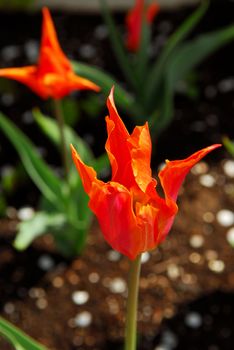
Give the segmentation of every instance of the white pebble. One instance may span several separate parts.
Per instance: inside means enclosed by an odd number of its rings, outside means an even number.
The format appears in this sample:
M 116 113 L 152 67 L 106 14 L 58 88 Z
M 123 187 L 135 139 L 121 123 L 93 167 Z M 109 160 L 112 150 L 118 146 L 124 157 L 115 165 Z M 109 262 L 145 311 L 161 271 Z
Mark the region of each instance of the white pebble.
M 198 175 L 204 174 L 207 173 L 208 169 L 209 169 L 207 163 L 203 162 L 205 161 L 201 161 L 195 165 L 192 169 L 193 170 L 191 170 L 193 174 Z
M 230 228 L 227 232 L 227 240 L 230 245 L 234 247 L 234 227 Z
M 46 254 L 44 254 L 40 256 L 38 260 L 38 267 L 42 270 L 47 271 L 53 268 L 55 264 L 54 265 L 54 260 L 48 255 Z
M 225 162 L 223 166 L 224 171 L 226 175 L 232 178 L 234 178 L 234 161 L 232 160 L 229 160 L 225 161 Z
M 144 252 L 143 254 L 142 252 L 141 261 L 142 265 L 143 264 L 147 262 L 150 258 L 150 253 L 148 252 Z
M 9 302 L 7 302 L 4 306 L 4 312 L 9 315 L 13 313 L 14 313 L 15 309 L 15 307 L 13 303 Z
M 219 273 L 223 272 L 225 268 L 225 265 L 223 261 L 218 259 L 216 260 L 210 260 L 208 264 L 209 269 L 214 272 Z
M 185 323 L 188 327 L 193 328 L 195 329 L 200 327 L 202 324 L 202 318 L 200 314 L 196 312 L 191 312 L 187 314 L 185 318 Z
M 234 213 L 231 211 L 227 209 L 222 209 L 217 213 L 216 218 L 218 222 L 221 226 L 227 227 L 233 225 L 234 223 Z
M 73 302 L 77 305 L 81 305 L 85 304 L 88 300 L 89 299 L 89 295 L 87 291 L 75 291 L 74 293 L 73 291 L 72 298 Z
M 107 256 L 108 260 L 114 262 L 120 261 L 118 260 L 121 258 L 121 254 L 118 252 L 114 250 L 110 250 L 109 252 L 108 250 Z
M 35 214 L 35 212 L 33 208 L 29 207 L 24 207 L 19 209 L 17 215 L 19 219 L 23 221 L 32 219 L 32 218 Z
M 109 288 L 112 293 L 123 293 L 125 292 L 127 287 L 126 284 L 125 280 L 121 279 L 123 278 L 116 278 L 112 279 L 109 284 Z
M 199 248 L 203 246 L 204 242 L 204 237 L 201 235 L 195 234 L 197 235 L 194 235 L 191 237 L 189 242 L 190 242 L 191 247 L 195 248 Z
M 168 264 L 167 270 L 167 274 L 169 278 L 173 280 L 178 278 L 180 275 L 180 271 L 178 266 L 174 264 L 170 264 L 169 266 Z
M 205 175 L 201 175 L 199 179 L 200 184 L 204 186 L 204 187 L 208 187 L 210 188 L 214 186 L 216 181 L 215 182 L 215 178 L 212 175 L 208 174 L 203 174 Z
M 215 217 L 213 213 L 211 212 L 205 212 L 203 215 L 203 220 L 207 223 L 212 223 L 214 221 Z
M 74 322 L 75 326 L 82 327 L 84 328 L 89 326 L 90 325 L 92 321 L 92 317 L 91 313 L 87 311 L 84 311 L 76 315 L 75 320 L 74 318 Z

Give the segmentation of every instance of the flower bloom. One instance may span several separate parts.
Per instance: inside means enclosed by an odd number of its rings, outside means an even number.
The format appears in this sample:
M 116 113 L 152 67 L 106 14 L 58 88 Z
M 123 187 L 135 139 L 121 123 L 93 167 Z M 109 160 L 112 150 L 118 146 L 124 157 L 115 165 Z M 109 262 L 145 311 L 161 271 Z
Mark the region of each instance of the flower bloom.
M 155 248 L 168 234 L 178 209 L 176 203 L 179 188 L 190 169 L 202 158 L 220 145 L 214 145 L 203 149 L 183 160 L 167 161 L 165 168 L 158 173 L 165 198 L 161 198 L 156 191 L 156 180 L 152 178 L 150 165 L 151 153 L 151 140 L 147 123 L 143 126 L 136 126 L 130 136 L 117 111 L 114 102 L 112 90 L 108 98 L 107 103 L 110 115 L 106 118 L 108 138 L 105 147 L 112 167 L 112 180 L 106 183 L 97 179 L 95 170 L 83 163 L 76 150 L 72 147 L 72 156 L 83 183 L 84 188 L 90 199 L 89 206 L 97 217 L 102 231 L 107 242 L 116 250 L 132 259 L 136 258 L 138 254 Z
M 144 0 L 136 0 L 136 2 L 134 8 L 128 13 L 126 18 L 127 34 L 126 47 L 127 45 L 128 50 L 135 52 L 138 51 L 140 45 L 141 37 L 143 22 L 145 19 L 148 24 L 151 24 L 159 11 L 159 6 L 156 2 L 150 5 L 145 8 L 144 4 Z
M 38 65 L 29 66 L 18 68 L 10 68 L 0 69 L 0 76 L 18 81 L 26 85 L 38 95 L 42 98 L 46 99 L 50 97 L 57 99 L 60 99 L 67 95 L 74 90 L 80 90 L 89 89 L 98 91 L 99 87 L 90 81 L 74 74 L 71 64 L 63 52 L 59 44 L 56 33 L 49 10 L 47 8 L 43 8 L 43 14 L 42 35 Z

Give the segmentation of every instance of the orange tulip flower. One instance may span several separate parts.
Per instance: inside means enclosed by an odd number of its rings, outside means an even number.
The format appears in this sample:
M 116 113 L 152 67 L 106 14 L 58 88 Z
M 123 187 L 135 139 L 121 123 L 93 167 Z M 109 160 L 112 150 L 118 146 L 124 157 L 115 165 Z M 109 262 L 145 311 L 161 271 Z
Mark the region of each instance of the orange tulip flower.
M 216 144 L 201 150 L 183 160 L 167 161 L 164 169 L 159 172 L 159 176 L 165 198 L 161 198 L 156 191 L 156 180 L 152 178 L 150 165 L 151 153 L 151 140 L 147 123 L 143 126 L 137 126 L 130 136 L 116 109 L 114 102 L 112 89 L 107 101 L 109 115 L 106 119 L 108 137 L 105 147 L 112 167 L 112 180 L 106 183 L 97 179 L 95 170 L 83 163 L 76 150 L 72 147 L 72 156 L 83 183 L 84 188 L 90 199 L 89 206 L 97 217 L 105 238 L 112 248 L 134 260 L 140 253 L 153 249 L 166 237 L 171 227 L 178 209 L 176 202 L 179 189 L 186 175 L 195 164 L 209 152 L 220 146 Z
M 42 35 L 39 60 L 37 65 L 29 66 L 18 68 L 10 68 L 0 69 L 0 77 L 3 77 L 15 80 L 26 85 L 38 95 L 44 99 L 51 97 L 56 99 L 60 99 L 67 95 L 74 90 L 80 90 L 89 89 L 99 91 L 99 87 L 90 81 L 76 75 L 75 74 L 69 61 L 63 52 L 59 44 L 56 33 L 49 10 L 46 8 L 42 9 L 43 14 Z
M 137 52 L 139 48 L 141 39 L 141 35 L 143 22 L 144 18 L 148 24 L 152 23 L 155 17 L 159 11 L 159 5 L 156 3 L 154 3 L 145 8 L 144 4 L 144 0 L 136 0 L 136 2 L 134 8 L 130 11 L 129 12 L 126 18 L 127 32 L 127 36 L 126 45 L 129 51 Z

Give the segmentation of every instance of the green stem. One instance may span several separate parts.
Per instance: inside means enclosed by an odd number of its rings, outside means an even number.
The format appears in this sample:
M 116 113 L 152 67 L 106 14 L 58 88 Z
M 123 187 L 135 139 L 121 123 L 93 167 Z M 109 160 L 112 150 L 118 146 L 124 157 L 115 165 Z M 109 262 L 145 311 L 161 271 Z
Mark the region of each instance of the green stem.
M 137 314 L 138 298 L 139 280 L 141 264 L 141 253 L 136 259 L 130 262 L 129 274 L 128 287 L 127 312 L 126 318 L 125 339 L 125 350 L 136 350 L 137 342 Z
M 55 116 L 57 120 L 58 124 L 59 132 L 60 132 L 61 148 L 62 159 L 64 170 L 64 174 L 67 181 L 68 181 L 69 167 L 68 155 L 67 152 L 65 138 L 65 134 L 64 129 L 65 131 L 64 124 L 64 120 L 62 108 L 60 100 L 56 99 L 53 99 L 54 108 L 55 112 Z

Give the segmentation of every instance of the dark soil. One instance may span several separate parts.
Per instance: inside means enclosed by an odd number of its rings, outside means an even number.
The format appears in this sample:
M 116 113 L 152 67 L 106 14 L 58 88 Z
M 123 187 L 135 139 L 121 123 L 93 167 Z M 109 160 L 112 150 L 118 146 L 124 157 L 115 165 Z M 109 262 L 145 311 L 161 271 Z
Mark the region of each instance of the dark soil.
M 228 157 L 224 149 L 216 151 L 207 158 L 209 163 L 202 163 L 189 175 L 179 198 L 179 212 L 172 230 L 164 243 L 157 249 L 144 256 L 147 261 L 142 266 L 139 302 L 139 350 L 232 350 L 234 341 L 233 317 L 234 275 L 233 265 L 234 259 L 233 249 L 227 241 L 227 231 L 233 226 L 222 226 L 217 219 L 217 214 L 222 208 L 233 211 L 234 199 L 234 179 L 224 172 L 225 161 L 220 159 Z M 28 205 L 37 206 L 38 192 L 30 181 L 17 184 L 14 194 L 7 197 L 9 206 L 16 208 L 14 216 L 0 220 L 0 309 L 1 315 L 53 350 L 91 349 L 96 350 L 122 349 L 128 260 L 114 253 L 105 242 L 95 221 L 92 227 L 84 255 L 71 261 L 66 260 L 57 253 L 49 234 L 38 240 L 26 252 L 16 252 L 11 246 L 16 230 L 18 208 Z M 184 95 L 177 95 L 175 102 L 175 120 L 157 144 L 157 160 L 153 161 L 153 169 L 165 158 L 173 159 L 186 157 L 195 150 L 216 142 L 220 142 L 224 133 L 233 138 L 234 44 L 224 48 L 204 62 L 198 69 L 196 82 L 197 96 L 192 99 Z M 53 15 L 62 47 L 71 57 L 104 67 L 122 79 L 113 62 L 113 57 L 106 36 L 98 41 L 96 33 L 102 22 L 98 16 L 61 15 L 57 13 Z M 41 17 L 37 14 L 25 15 L 0 13 L 0 30 L 8 35 L 0 35 L 0 66 L 24 65 L 31 63 L 24 45 L 27 39 L 39 41 Z M 0 109 L 16 122 L 34 141 L 39 147 L 43 146 L 45 157 L 50 161 L 58 161 L 49 151 L 49 145 L 36 130 L 33 122 L 28 122 L 26 113 L 39 104 L 44 111 L 50 111 L 49 103 L 44 104 L 25 88 L 9 82 L 7 96 L 0 98 Z M 206 16 L 197 29 L 196 34 L 206 30 L 213 30 L 233 22 L 234 3 L 230 1 L 214 1 Z M 155 24 L 155 40 L 161 36 L 166 37 L 192 10 L 186 8 L 174 13 L 161 13 Z M 77 126 L 82 135 L 91 139 L 92 130 L 98 131 L 99 139 L 90 145 L 99 153 L 103 150 L 106 137 L 104 121 L 87 119 L 78 120 Z M 1 134 L 1 164 L 15 166 L 19 163 L 17 154 L 6 139 Z M 85 291 L 89 299 L 81 305 L 75 304 L 72 297 L 76 291 Z M 83 48 L 88 44 L 95 49 L 92 57 L 85 57 Z M 204 186 L 204 177 L 208 173 L 214 181 L 211 187 Z M 4 341 L 0 340 L 0 350 L 12 349 Z M 0 86 L 2 97 L 6 87 Z M 2 52 L 8 47 L 8 56 Z M 83 320 L 83 327 L 76 324 Z M 119 15 L 117 19 L 122 22 L 123 17 Z M 107 115 L 104 109 L 102 116 Z

